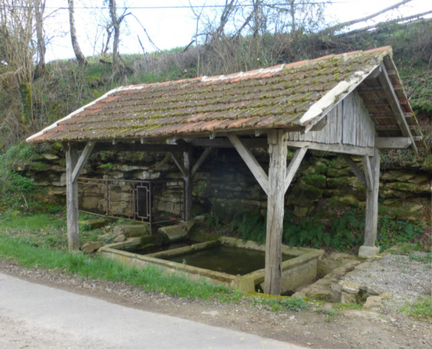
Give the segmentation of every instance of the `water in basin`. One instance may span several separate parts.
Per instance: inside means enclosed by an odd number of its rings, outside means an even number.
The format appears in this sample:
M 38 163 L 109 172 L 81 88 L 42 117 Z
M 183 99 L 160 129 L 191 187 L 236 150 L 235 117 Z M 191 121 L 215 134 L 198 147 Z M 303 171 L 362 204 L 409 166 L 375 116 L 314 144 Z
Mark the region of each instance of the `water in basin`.
M 196 241 L 188 240 L 182 240 L 184 241 L 172 242 L 170 244 L 160 245 L 154 245 L 146 247 L 127 251 L 135 254 L 144 255 L 160 252 L 165 251 L 176 249 L 182 247 L 189 246 L 195 243 L 197 243 Z
M 222 245 L 217 247 L 196 251 L 191 253 L 174 256 L 164 257 L 162 259 L 174 262 L 183 263 L 188 265 L 205 269 L 227 273 L 233 275 L 244 275 L 257 270 L 265 268 L 265 253 L 260 251 Z M 283 261 L 294 258 L 294 256 L 287 255 L 283 255 Z

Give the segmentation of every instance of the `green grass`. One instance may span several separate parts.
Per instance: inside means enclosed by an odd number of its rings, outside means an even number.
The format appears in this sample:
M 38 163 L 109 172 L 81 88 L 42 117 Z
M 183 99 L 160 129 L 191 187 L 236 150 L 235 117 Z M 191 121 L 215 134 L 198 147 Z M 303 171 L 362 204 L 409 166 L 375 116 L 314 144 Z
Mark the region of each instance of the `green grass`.
M 65 217 L 62 215 L 41 214 L 27 215 L 15 214 L 12 212 L 6 212 L 4 213 L 0 213 L 0 233 L 5 237 L 15 238 L 19 241 L 25 242 L 29 245 L 37 247 L 48 247 L 60 250 L 67 250 L 67 238 Z
M 256 306 L 259 305 L 269 308 L 272 312 L 281 311 L 287 311 L 285 310 L 294 311 L 299 311 L 307 309 L 310 305 L 300 297 L 296 297 L 290 298 L 291 297 L 272 296 L 265 295 L 257 297 L 253 296 L 247 298 L 249 302 Z
M 203 281 L 194 281 L 181 274 L 171 274 L 163 271 L 155 266 L 149 266 L 142 268 L 128 267 L 114 260 L 98 257 L 91 258 L 83 254 L 71 254 L 66 252 L 53 250 L 45 247 L 36 247 L 18 238 L 12 238 L 0 233 L 0 258 L 15 260 L 20 264 L 29 268 L 38 266 L 42 268 L 55 269 L 55 268 L 81 276 L 95 279 L 117 281 L 141 287 L 144 291 L 164 293 L 181 297 L 205 299 L 215 299 L 222 302 L 237 301 L 242 297 L 241 293 L 221 285 L 217 286 L 211 283 Z
M 0 229 L 17 229 L 42 230 L 50 228 L 60 229 L 61 228 L 65 228 L 65 224 L 64 220 L 59 216 L 43 214 L 27 215 L 26 216 L 20 215 L 15 215 L 9 212 L 7 213 L 0 213 Z
M 411 304 L 408 304 L 401 308 L 401 311 L 408 315 L 418 319 L 425 320 L 432 320 L 432 297 L 419 297 L 416 301 Z

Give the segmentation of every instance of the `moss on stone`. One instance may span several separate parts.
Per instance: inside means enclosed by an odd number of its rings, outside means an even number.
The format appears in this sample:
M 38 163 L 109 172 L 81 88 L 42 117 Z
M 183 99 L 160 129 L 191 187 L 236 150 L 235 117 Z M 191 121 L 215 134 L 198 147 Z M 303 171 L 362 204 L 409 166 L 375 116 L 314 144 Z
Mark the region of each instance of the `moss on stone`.
M 35 171 L 46 171 L 50 169 L 50 166 L 48 164 L 41 162 L 32 162 L 30 165 L 30 169 L 34 170 Z
M 327 178 L 327 187 L 332 189 L 336 189 L 348 186 L 349 184 L 349 178 L 347 177 L 341 177 L 339 178 Z
M 321 190 L 313 186 L 304 184 L 297 184 L 293 189 L 293 196 L 299 199 L 302 195 L 303 196 L 310 200 L 317 200 L 321 198 L 323 193 L 323 190 Z
M 339 169 L 333 168 L 329 168 L 327 174 L 328 177 L 344 177 L 352 175 L 352 172 L 350 168 Z
M 432 173 L 432 154 L 431 154 L 429 155 L 428 155 L 422 165 L 422 169 L 427 172 Z
M 325 188 L 326 186 L 326 178 L 324 175 L 320 174 L 310 174 L 302 177 L 301 182 L 303 184 L 309 185 L 318 188 Z

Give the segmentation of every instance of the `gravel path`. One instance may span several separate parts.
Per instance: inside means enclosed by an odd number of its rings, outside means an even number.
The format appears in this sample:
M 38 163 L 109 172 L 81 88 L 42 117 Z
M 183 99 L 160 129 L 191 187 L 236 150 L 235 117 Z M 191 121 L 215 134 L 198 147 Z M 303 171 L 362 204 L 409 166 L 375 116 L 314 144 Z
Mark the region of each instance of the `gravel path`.
M 347 274 L 343 279 L 355 282 L 364 288 L 371 288 L 380 294 L 384 292 L 388 294 L 388 298 L 384 302 L 385 307 L 394 310 L 401 307 L 406 303 L 414 300 L 421 296 L 430 296 L 432 293 L 432 267 L 430 263 L 423 263 L 407 256 L 389 254 L 383 256 L 381 259 L 363 263 L 355 268 L 355 270 Z M 425 253 L 417 252 L 413 255 L 419 259 L 424 258 L 426 261 L 427 254 Z

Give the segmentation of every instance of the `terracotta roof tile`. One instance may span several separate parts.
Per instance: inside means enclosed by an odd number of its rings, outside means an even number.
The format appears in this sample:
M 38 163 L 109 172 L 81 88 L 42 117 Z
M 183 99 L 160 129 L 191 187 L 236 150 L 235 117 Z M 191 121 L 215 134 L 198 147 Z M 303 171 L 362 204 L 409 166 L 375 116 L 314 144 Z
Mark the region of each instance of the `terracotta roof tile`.
M 124 86 L 116 89 L 92 103 L 80 109 L 29 139 L 31 142 L 75 140 L 97 140 L 117 138 L 145 138 L 196 133 L 204 133 L 241 128 L 253 129 L 302 125 L 300 120 L 310 107 L 341 82 L 353 76 L 357 72 L 361 71 L 366 74 L 383 61 L 385 56 L 391 55 L 391 48 L 386 47 L 368 51 L 322 57 L 311 61 L 303 61 L 240 73 L 151 84 Z M 391 76 L 395 85 L 400 86 L 399 77 Z M 404 92 L 398 90 L 398 97 L 402 100 L 406 99 Z M 402 106 L 406 111 L 412 111 L 408 103 Z M 369 106 L 377 110 L 382 107 Z

